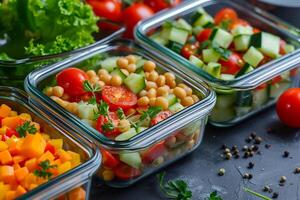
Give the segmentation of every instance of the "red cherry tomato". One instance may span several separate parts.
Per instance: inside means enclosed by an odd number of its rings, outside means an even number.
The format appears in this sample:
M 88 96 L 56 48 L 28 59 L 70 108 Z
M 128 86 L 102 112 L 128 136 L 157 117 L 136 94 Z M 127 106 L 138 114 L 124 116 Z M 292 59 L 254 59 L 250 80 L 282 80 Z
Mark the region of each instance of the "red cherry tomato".
M 122 163 L 116 167 L 114 171 L 114 173 L 116 177 L 117 178 L 121 180 L 129 180 L 137 177 L 141 175 L 141 171 L 140 170 L 129 166 L 125 164 Z
M 282 77 L 280 76 L 281 75 L 277 76 L 271 80 L 271 84 L 275 84 L 281 82 L 282 81 Z
M 222 9 L 218 12 L 216 14 L 214 18 L 217 25 L 221 23 L 222 21 L 227 20 L 235 21 L 238 17 L 237 12 L 230 8 L 225 8 L 223 9 Z
M 120 131 L 116 128 L 118 124 L 119 119 L 117 114 L 114 112 L 109 112 L 109 118 L 106 116 L 100 115 L 97 121 L 96 125 L 96 129 L 101 133 L 107 137 L 112 139 L 119 135 L 120 133 Z M 114 127 L 113 130 L 104 130 L 103 127 L 104 125 L 109 123 L 110 121 L 110 119 Z
M 261 32 L 261 30 L 257 28 L 253 28 L 253 32 L 254 34 L 257 33 Z
M 136 105 L 137 101 L 137 96 L 132 92 L 128 89 L 124 87 L 106 86 L 102 89 L 102 99 L 107 103 L 108 103 L 111 110 L 117 110 L 118 108 L 122 108 L 123 110 L 127 110 L 130 108 L 131 108 Z
M 228 59 L 229 60 L 221 60 L 218 62 L 222 65 L 221 72 L 225 74 L 230 74 L 235 75 L 241 68 L 241 64 L 243 63 L 242 59 L 240 55 L 234 52 L 232 52 L 232 53 Z
M 88 79 L 88 77 L 85 72 L 77 68 L 69 68 L 67 69 L 66 69 L 57 74 L 56 79 L 58 85 L 64 88 L 64 91 L 71 96 L 76 96 L 83 95 L 85 92 L 83 86 L 83 82 Z
M 117 0 L 87 0 L 87 3 L 91 5 L 96 16 L 103 17 L 110 20 L 115 21 L 120 21 L 122 12 L 122 5 L 121 1 Z
M 286 42 L 285 41 L 281 39 L 280 42 L 280 49 L 279 54 L 282 55 L 286 54 L 285 50 Z
M 234 29 L 238 26 L 250 26 L 250 24 L 246 21 L 242 19 L 238 19 L 234 20 L 230 25 L 229 28 L 230 30 Z
M 123 13 L 122 18 L 126 27 L 126 31 L 124 36 L 128 38 L 133 38 L 133 30 L 136 24 L 141 20 L 151 17 L 154 13 L 152 9 L 148 6 L 146 4 L 140 3 L 134 3 L 123 11 Z
M 112 154 L 108 151 L 103 149 L 99 150 L 101 151 L 102 157 L 102 162 L 105 168 L 106 167 L 111 168 L 115 168 L 118 164 L 119 166 L 120 161 Z
M 168 111 L 162 111 L 158 113 L 155 118 L 152 119 L 150 123 L 152 127 L 153 126 L 157 124 L 167 118 L 171 116 L 172 114 L 172 112 Z
M 290 77 L 294 77 L 298 75 L 298 68 L 293 68 L 295 69 L 290 70 Z
M 5 135 L 10 138 L 10 137 L 14 136 L 19 137 L 19 133 L 14 129 L 7 127 Z
M 189 43 L 185 45 L 184 46 L 181 50 L 181 55 L 187 59 L 189 59 L 191 55 L 196 55 L 197 53 L 198 47 L 199 47 L 198 43 L 193 44 L 189 44 Z
M 208 28 L 207 28 L 203 30 L 196 36 L 196 37 L 199 42 L 203 42 L 209 39 L 212 32 L 212 29 Z
M 150 164 L 156 159 L 160 156 L 163 155 L 166 150 L 165 143 L 165 141 L 162 141 L 160 142 L 149 148 L 149 149 L 142 153 L 142 160 L 144 164 Z
M 177 6 L 177 5 L 181 3 L 181 0 L 144 0 L 145 5 L 146 4 L 153 9 L 153 11 L 157 12 L 164 9 Z
M 44 152 L 50 151 L 48 152 L 50 152 L 54 155 L 56 153 L 56 149 L 55 148 L 52 144 L 48 143 L 47 142 Z
M 291 88 L 287 90 L 279 97 L 279 98 L 277 102 L 276 109 L 278 115 L 281 121 L 285 124 L 291 127 L 298 128 L 300 128 L 300 119 L 299 115 L 300 111 L 300 88 Z

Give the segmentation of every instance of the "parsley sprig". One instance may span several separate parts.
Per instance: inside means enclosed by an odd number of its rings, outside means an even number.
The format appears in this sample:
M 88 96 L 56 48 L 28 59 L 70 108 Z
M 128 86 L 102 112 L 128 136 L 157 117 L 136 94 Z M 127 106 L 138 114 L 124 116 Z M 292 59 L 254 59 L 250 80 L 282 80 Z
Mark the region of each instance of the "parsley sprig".
M 126 118 L 126 117 L 124 113 L 123 109 L 119 108 L 117 110 L 117 114 L 119 118 L 120 120 L 121 118 L 121 120 Z
M 155 107 L 149 107 L 148 110 L 143 112 L 140 118 L 141 122 L 142 121 L 146 119 L 150 119 L 155 118 L 156 115 L 162 110 L 161 107 L 153 106 Z
M 221 198 L 222 197 L 217 194 L 217 191 L 215 191 L 211 193 L 208 199 L 209 200 L 224 200 Z
M 35 134 L 37 131 L 36 127 L 32 124 L 32 126 L 30 121 L 27 121 L 23 123 L 23 124 L 16 127 L 16 131 L 17 131 L 20 137 L 26 137 L 27 132 L 28 133 L 31 134 Z
M 83 83 L 83 85 L 84 91 L 92 93 L 93 97 L 89 99 L 89 102 L 87 103 L 92 104 L 97 104 L 96 98 L 96 94 L 94 93 L 99 92 L 100 92 L 102 88 L 101 88 L 99 84 L 95 83 L 97 84 L 92 84 L 87 80 L 86 79 Z
M 49 173 L 49 169 L 53 168 L 57 168 L 57 165 L 50 165 L 50 161 L 48 160 L 46 160 L 39 163 L 39 165 L 40 169 L 38 169 L 34 170 L 34 175 L 40 177 L 49 179 L 51 178 L 53 174 L 50 171 Z

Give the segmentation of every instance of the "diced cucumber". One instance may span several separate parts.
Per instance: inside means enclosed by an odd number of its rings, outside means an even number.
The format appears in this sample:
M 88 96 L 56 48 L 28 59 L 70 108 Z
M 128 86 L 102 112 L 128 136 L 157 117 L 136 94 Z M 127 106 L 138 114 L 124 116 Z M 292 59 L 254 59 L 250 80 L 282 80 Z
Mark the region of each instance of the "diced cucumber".
M 176 113 L 184 109 L 184 106 L 183 106 L 178 102 L 172 105 L 168 108 L 172 113 Z
M 198 9 L 198 11 L 191 17 L 191 21 L 193 26 L 200 26 L 204 27 L 210 24 L 214 24 L 214 19 L 207 13 L 201 8 L 202 9 Z
M 156 33 L 150 36 L 150 40 L 151 39 L 157 43 L 160 44 L 164 46 L 168 43 L 168 39 L 167 39 L 164 37 L 163 37 L 161 32 L 157 32 L 159 33 Z
M 233 107 L 231 106 L 234 105 L 236 99 L 235 94 L 221 94 L 217 95 L 216 107 L 221 108 Z
M 235 118 L 236 116 L 235 111 L 233 107 L 221 108 L 215 107 L 212 111 L 210 116 L 210 120 L 214 122 L 224 122 L 229 121 Z
M 140 154 L 136 152 L 132 152 L 134 153 L 120 153 L 119 156 L 121 161 L 134 168 L 139 169 L 142 165 L 142 160 Z
M 196 66 L 202 68 L 204 64 L 202 60 L 199 58 L 193 55 L 191 55 L 189 59 L 190 62 Z
M 263 60 L 264 56 L 260 51 L 255 48 L 256 47 L 251 46 L 248 50 L 244 55 L 243 57 L 244 61 L 255 67 Z
M 236 77 L 239 77 L 252 71 L 253 70 L 255 69 L 249 64 L 247 62 L 242 68 L 236 75 Z
M 123 81 L 126 79 L 126 75 L 122 72 L 120 68 L 118 68 L 114 69 L 111 73 L 111 75 L 116 75 L 120 76 Z
M 249 45 L 251 37 L 250 35 L 238 35 L 240 36 L 236 36 L 233 41 L 234 42 L 234 46 L 236 51 L 246 51 L 249 47 Z
M 228 81 L 236 79 L 235 78 L 235 76 L 231 74 L 221 74 L 220 79 Z
M 214 28 L 210 37 L 210 39 L 211 41 L 219 46 L 224 48 L 227 49 L 230 45 L 233 40 L 233 36 L 228 32 L 224 30 L 219 28 L 215 28 L 215 30 Z
M 181 50 L 183 47 L 183 45 L 172 41 L 170 41 L 166 46 L 173 51 L 179 54 L 180 54 Z
M 250 91 L 239 91 L 238 93 L 237 91 L 235 105 L 238 107 L 251 107 L 253 99 L 252 92 Z
M 250 45 L 251 45 L 257 48 L 263 53 L 268 56 L 272 58 L 276 58 L 279 54 L 280 46 L 280 39 L 279 37 L 269 33 L 264 32 L 260 32 L 251 36 L 251 38 Z
M 138 93 L 146 87 L 145 78 L 144 76 L 140 74 L 133 73 L 129 75 L 124 81 L 125 85 L 133 92 L 137 94 Z
M 218 60 L 219 60 L 221 56 L 218 52 L 213 49 L 204 49 L 202 52 L 203 57 L 203 61 L 207 63 L 212 62 L 218 62 Z
M 82 101 L 78 103 L 78 115 L 81 119 L 85 119 L 92 120 L 94 118 L 94 114 L 98 111 L 98 109 L 97 105 L 93 104 L 89 104 L 85 102 L 82 102 Z
M 101 62 L 100 64 L 102 69 L 106 69 L 108 72 L 112 72 L 114 69 L 118 67 L 117 62 L 117 61 L 119 57 L 109 57 L 102 61 Z
M 189 34 L 189 32 L 187 30 L 179 28 L 173 27 L 170 31 L 169 38 L 168 38 L 169 40 L 180 44 L 183 45 L 185 44 L 188 38 Z
M 277 99 L 284 91 L 290 87 L 291 87 L 291 82 L 287 82 L 285 81 L 283 82 L 278 83 L 274 84 L 271 84 L 270 87 L 270 98 L 272 98 Z
M 206 64 L 203 68 L 205 71 L 213 76 L 218 78 L 219 76 L 220 78 L 221 72 L 221 64 L 212 62 L 210 62 L 210 64 L 209 62 L 207 66 Z
M 115 140 L 118 141 L 124 141 L 128 140 L 138 134 L 135 128 L 130 128 L 128 131 L 124 132 L 116 137 Z
M 192 28 L 194 29 L 192 31 L 194 35 L 198 35 L 204 28 L 201 26 L 197 26 Z
M 258 108 L 267 103 L 268 99 L 268 88 L 263 88 L 265 89 L 257 89 L 253 91 L 252 92 L 253 98 L 252 103 L 252 107 L 255 108 L 253 109 Z
M 173 94 L 169 94 L 167 97 L 169 107 L 176 103 L 177 101 L 178 103 L 178 101 L 177 97 Z
M 167 21 L 167 22 L 164 23 L 163 26 L 161 33 L 161 37 L 166 40 L 168 41 L 169 39 L 170 32 L 173 26 L 172 22 Z
M 138 127 L 137 130 L 138 133 L 140 133 L 147 129 L 147 127 Z
M 250 26 L 244 26 L 240 25 L 236 27 L 232 30 L 232 34 L 235 36 L 242 35 L 252 35 L 253 33 L 253 28 Z
M 177 20 L 175 24 L 176 27 L 187 30 L 190 34 L 192 31 L 192 27 L 187 21 L 182 18 L 181 18 Z
M 147 60 L 143 59 L 138 59 L 136 63 L 136 67 L 137 69 L 142 68 L 143 68 L 144 64 Z
M 293 52 L 295 49 L 295 47 L 294 46 L 290 44 L 286 44 L 284 48 L 286 54 Z

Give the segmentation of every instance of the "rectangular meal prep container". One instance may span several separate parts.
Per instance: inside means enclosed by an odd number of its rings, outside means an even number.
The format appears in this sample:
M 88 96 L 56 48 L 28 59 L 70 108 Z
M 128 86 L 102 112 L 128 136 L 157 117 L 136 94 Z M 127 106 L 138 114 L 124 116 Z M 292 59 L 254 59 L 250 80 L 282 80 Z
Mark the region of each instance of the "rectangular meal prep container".
M 54 63 L 66 58 L 71 57 L 81 52 L 92 48 L 100 44 L 103 44 L 113 39 L 121 36 L 125 30 L 124 26 L 119 28 L 116 32 L 106 32 L 98 33 L 94 35 L 96 42 L 90 45 L 72 51 L 49 55 L 29 57 L 15 60 L 9 61 L 0 60 L 0 85 L 6 86 L 17 87 L 22 89 L 24 84 L 24 80 L 27 75 L 32 71 L 37 68 Z
M 63 139 L 64 143 L 64 148 L 79 153 L 82 159 L 82 164 L 68 171 L 61 175 L 54 178 L 30 191 L 17 199 L 55 199 L 59 197 L 62 199 L 68 199 L 68 192 L 80 187 L 86 191 L 86 199 L 89 199 L 89 195 L 92 177 L 98 168 L 101 162 L 101 155 L 97 148 L 89 141 L 81 136 L 78 131 L 64 125 L 62 122 L 54 121 L 52 116 L 48 113 L 43 112 L 40 105 L 36 104 L 33 104 L 27 94 L 19 89 L 8 87 L 0 86 L 0 104 L 6 104 L 19 113 L 29 113 L 32 117 L 33 121 L 37 122 L 42 125 L 46 133 L 50 135 L 52 138 Z
M 208 114 L 209 114 L 215 103 L 215 93 L 209 89 L 209 87 L 200 80 L 196 82 L 183 73 L 180 73 L 168 63 L 152 55 L 152 53 L 131 41 L 122 40 L 118 40 L 98 47 L 88 52 L 82 54 L 73 59 L 69 59 L 53 65 L 33 72 L 28 75 L 25 82 L 26 91 L 34 98 L 45 103 L 48 109 L 57 112 L 57 116 L 67 123 L 84 131 L 88 136 L 92 138 L 102 151 L 104 150 L 115 156 L 122 154 L 135 154 L 147 151 L 152 150 L 163 143 L 162 151 L 156 155 L 155 160 L 151 163 L 144 164 L 136 170 L 127 170 L 126 177 L 122 180 L 114 176 L 113 169 L 107 166 L 102 167 L 97 174 L 108 184 L 113 187 L 126 187 L 182 157 L 188 154 L 198 147 L 201 143 Z M 140 133 L 134 137 L 126 141 L 115 141 L 108 138 L 101 134 L 90 126 L 84 123 L 77 117 L 64 109 L 47 96 L 42 92 L 43 88 L 52 81 L 56 74 L 62 70 L 71 67 L 77 67 L 84 69 L 92 66 L 86 66 L 83 62 L 98 56 L 122 56 L 134 54 L 155 62 L 160 71 L 170 71 L 174 73 L 177 79 L 189 86 L 202 100 L 187 108 L 173 115 L 162 122 Z M 170 141 L 169 146 L 164 145 L 165 141 Z M 94 65 L 98 69 L 98 65 Z
M 235 125 L 253 115 L 274 104 L 277 98 L 285 89 L 298 85 L 299 83 L 297 76 L 290 77 L 289 72 L 292 69 L 294 74 L 298 74 L 297 69 L 300 64 L 300 56 L 299 43 L 300 39 L 293 32 L 298 29 L 286 23 L 258 8 L 252 7 L 245 2 L 241 5 L 235 1 L 223 0 L 198 0 L 196 1 L 188 1 L 173 9 L 161 13 L 140 23 L 136 28 L 135 32 L 135 36 L 139 43 L 152 50 L 155 55 L 175 63 L 181 70 L 186 72 L 190 76 L 194 78 L 201 78 L 210 84 L 217 94 L 217 102 L 209 119 L 210 123 L 216 126 L 225 127 Z M 248 73 L 233 80 L 222 80 L 212 76 L 200 68 L 191 63 L 183 57 L 164 46 L 157 43 L 148 36 L 159 28 L 167 21 L 171 21 L 180 18 L 188 19 L 199 7 L 204 8 L 207 12 L 213 16 L 217 11 L 225 7 L 233 8 L 242 19 L 246 19 L 250 23 L 262 30 L 270 32 L 281 37 L 295 46 L 296 50 L 293 52 L 271 61 Z M 241 100 L 238 98 L 247 96 L 253 102 L 247 110 L 239 109 L 236 105 Z M 270 84 L 270 80 L 281 75 L 287 77 L 278 83 L 273 85 Z M 266 90 L 258 90 L 257 88 L 266 82 L 268 85 Z

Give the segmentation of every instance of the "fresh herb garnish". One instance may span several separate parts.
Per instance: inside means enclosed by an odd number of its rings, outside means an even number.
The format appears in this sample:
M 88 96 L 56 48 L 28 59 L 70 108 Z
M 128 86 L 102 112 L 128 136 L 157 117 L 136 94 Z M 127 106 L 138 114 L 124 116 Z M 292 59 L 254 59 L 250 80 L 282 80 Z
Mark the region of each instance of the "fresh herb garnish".
M 17 127 L 16 126 L 16 131 L 17 131 L 20 137 L 25 137 L 26 135 L 26 133 L 33 134 L 35 134 L 37 131 L 36 127 L 32 124 L 32 126 L 30 121 L 27 121 L 25 122 L 21 125 Z
M 168 198 L 176 200 L 190 200 L 192 197 L 192 193 L 188 185 L 185 181 L 181 180 L 170 180 L 166 182 L 164 182 L 165 174 L 167 173 L 163 172 L 157 175 L 157 176 L 159 183 L 161 189 L 165 194 Z
M 224 200 L 221 198 L 222 197 L 217 194 L 217 191 L 213 191 L 215 192 L 212 192 L 207 200 Z
M 119 118 L 120 120 L 121 118 L 121 120 L 126 118 L 126 117 L 124 113 L 123 109 L 119 108 L 117 110 L 117 114 Z
M 143 112 L 140 118 L 141 122 L 142 121 L 146 119 L 151 119 L 155 118 L 156 115 L 162 110 L 161 107 L 155 106 L 153 107 L 149 107 L 148 110 Z
M 101 90 L 101 89 L 100 85 L 96 83 L 97 84 L 92 84 L 87 80 L 86 79 L 83 83 L 83 85 L 84 91 L 92 93 L 93 97 L 90 98 L 88 102 L 90 104 L 97 104 L 96 98 L 96 94 L 94 93 L 102 91 Z
M 109 107 L 107 103 L 103 101 L 100 101 L 99 105 L 98 103 L 97 106 L 98 110 L 96 113 L 94 110 L 94 115 L 93 119 L 96 120 L 98 119 L 100 115 L 107 116 L 108 116 L 109 111 Z
M 112 122 L 111 121 L 110 119 L 109 122 L 106 123 L 101 126 L 103 127 L 101 127 L 104 132 L 108 132 L 114 130 L 115 127 L 114 126 Z
M 245 191 L 251 194 L 264 200 L 272 200 L 272 199 L 266 196 L 256 192 L 250 189 L 246 188 L 244 188 L 244 192 Z
M 228 20 L 222 20 L 219 26 L 221 26 L 219 27 L 225 30 L 228 30 L 230 25 L 232 24 L 232 20 L 230 19 L 226 19 Z
M 50 165 L 50 161 L 49 160 L 45 160 L 45 161 L 40 162 L 38 166 L 41 168 L 39 169 L 34 170 L 34 175 L 40 177 L 44 178 L 48 178 L 49 180 L 53 174 L 51 172 L 47 171 L 52 168 L 57 168 L 57 165 Z

